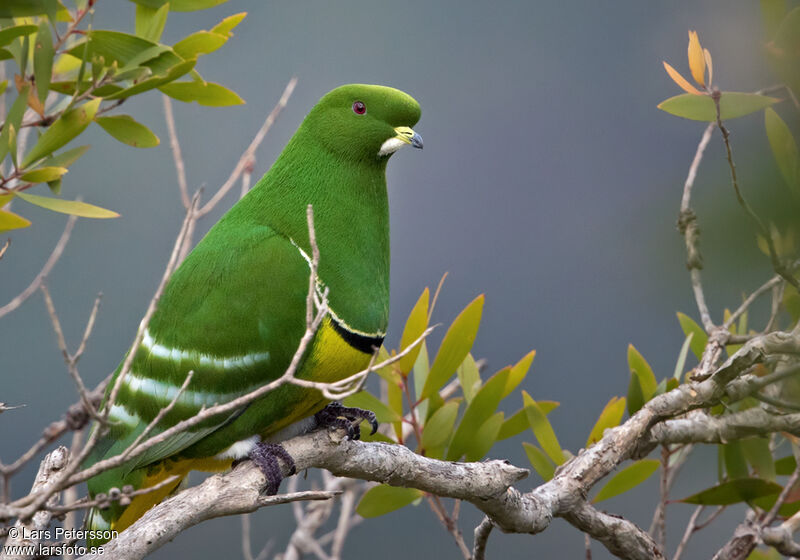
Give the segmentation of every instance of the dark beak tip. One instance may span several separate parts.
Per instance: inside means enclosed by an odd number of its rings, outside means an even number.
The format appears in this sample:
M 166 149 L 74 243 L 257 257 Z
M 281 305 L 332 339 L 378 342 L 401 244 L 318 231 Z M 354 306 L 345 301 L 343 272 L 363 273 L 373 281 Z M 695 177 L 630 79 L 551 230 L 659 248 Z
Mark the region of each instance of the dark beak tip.
M 418 134 L 415 133 L 411 140 L 411 144 L 413 148 L 423 149 L 423 141 L 422 137 Z

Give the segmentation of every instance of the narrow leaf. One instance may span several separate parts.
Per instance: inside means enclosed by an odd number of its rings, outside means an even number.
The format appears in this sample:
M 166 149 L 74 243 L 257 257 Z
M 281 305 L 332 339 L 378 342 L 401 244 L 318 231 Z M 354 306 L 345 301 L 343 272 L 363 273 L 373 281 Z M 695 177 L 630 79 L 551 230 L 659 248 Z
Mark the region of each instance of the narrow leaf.
M 655 394 L 658 383 L 650 366 L 638 350 L 631 344 L 629 344 L 627 355 L 629 367 L 630 371 L 638 377 L 639 382 L 645 402 L 649 400 Z
M 423 334 L 428 325 L 428 320 L 429 290 L 426 286 L 411 311 L 405 324 L 400 344 L 400 351 L 405 350 L 409 346 Z M 418 345 L 397 362 L 397 366 L 406 376 L 412 369 L 422 346 Z
M 686 337 L 680 351 L 673 374 L 673 378 L 679 382 L 681 381 L 689 348 L 695 333 L 690 332 Z
M 603 434 L 606 429 L 618 426 L 625 411 L 626 398 L 612 397 L 603 410 L 591 431 L 586 444 L 587 448 L 602 438 Z
M 438 391 L 453 374 L 469 352 L 476 336 L 480 322 L 484 300 L 485 296 L 481 295 L 471 302 L 454 320 L 443 339 L 436 357 L 431 367 L 421 394 L 419 398 L 425 398 Z
M 26 181 L 32 183 L 48 182 L 57 180 L 68 171 L 66 167 L 43 167 L 24 173 L 21 177 L 21 181 Z
M 775 481 L 776 477 L 776 469 L 768 439 L 763 437 L 744 438 L 740 442 L 744 455 L 758 477 L 766 480 Z
M 551 460 L 558 465 L 561 465 L 566 459 L 553 429 L 545 414 L 532 397 L 527 392 L 523 391 L 523 396 L 524 406 L 532 430 L 542 448 Z
M 127 115 L 118 115 L 116 116 L 96 117 L 95 122 L 114 138 L 133 147 L 148 148 L 157 146 L 160 142 L 159 138 L 147 127 L 137 122 L 131 117 Z
M 774 157 L 785 182 L 795 195 L 800 197 L 800 152 L 788 126 L 772 108 L 766 108 L 765 113 L 765 126 L 771 149 Z
M 377 517 L 392 512 L 412 503 L 417 499 L 423 496 L 423 492 L 417 489 L 397 487 L 385 485 L 380 485 L 372 488 L 364 494 L 355 511 L 364 518 L 368 518 Z
M 466 460 L 471 462 L 480 460 L 486 455 L 497 440 L 499 431 L 504 419 L 504 412 L 496 412 L 485 421 L 475 433 L 473 438 L 466 453 Z
M 529 370 L 536 353 L 536 351 L 532 350 L 521 359 L 511 369 L 506 387 L 504 391 L 503 398 L 507 396 L 523 381 Z
M 700 95 L 703 94 L 670 65 L 664 61 L 662 61 L 665 68 L 668 74 L 679 87 L 691 95 Z
M 516 412 L 504 421 L 497 436 L 498 440 L 507 439 L 517 435 L 530 428 L 530 424 L 528 420 L 528 414 L 524 407 Z M 542 412 L 546 415 L 553 410 L 558 407 L 558 403 L 551 401 L 538 401 L 537 404 Z
M 553 478 L 555 470 L 555 465 L 541 449 L 534 445 L 523 441 L 523 446 L 530 463 L 539 475 L 544 481 L 548 481 Z
M 196 102 L 201 105 L 208 106 L 228 106 L 244 104 L 244 100 L 237 94 L 221 85 L 210 82 L 201 82 L 194 81 L 190 82 L 173 82 L 159 87 L 160 91 L 171 97 L 184 102 Z
M 592 501 L 593 503 L 597 503 L 619 495 L 632 489 L 648 479 L 660 466 L 660 461 L 655 459 L 645 459 L 633 463 L 620 471 L 609 480 L 601 489 Z
M 446 403 L 435 412 L 426 423 L 423 429 L 422 436 L 422 447 L 425 449 L 437 448 L 446 445 L 452 435 L 460 403 L 457 401 L 451 401 Z
M 482 383 L 478 366 L 471 354 L 468 354 L 457 370 L 457 374 L 464 396 L 469 403 L 480 389 Z
M 120 216 L 117 213 L 100 207 L 78 201 L 73 201 L 41 196 L 17 191 L 16 196 L 32 204 L 57 212 L 84 217 L 95 218 L 115 218 Z
M 135 26 L 135 31 L 136 35 L 145 39 L 155 42 L 159 41 L 163 33 L 167 18 L 169 9 L 169 4 L 168 2 L 157 8 L 150 7 L 139 4 L 136 5 Z
M 38 97 L 39 101 L 43 104 L 47 97 L 51 80 L 54 54 L 54 48 L 49 24 L 47 20 L 43 19 L 39 25 L 34 48 L 34 74 Z
M 214 33 L 226 36 L 230 36 L 232 31 L 246 16 L 248 12 L 241 12 L 224 18 L 220 23 L 213 27 L 210 31 Z
M 12 212 L 0 209 L 0 233 L 4 233 L 8 231 L 27 227 L 31 225 L 30 221 Z
M 699 505 L 731 505 L 737 503 L 750 501 L 761 497 L 777 495 L 781 492 L 782 488 L 778 483 L 757 478 L 742 478 L 724 482 L 680 500 L 681 502 Z
M 227 42 L 228 36 L 208 31 L 197 31 L 181 40 L 173 46 L 173 50 L 180 56 L 185 59 L 196 58 L 201 55 L 208 54 L 217 50 Z
M 54 122 L 42 135 L 34 146 L 23 159 L 22 167 L 25 168 L 42 158 L 50 154 L 67 143 L 82 132 L 93 119 L 101 103 L 101 99 L 94 99 L 65 113 Z
M 698 360 L 700 360 L 708 340 L 708 336 L 699 324 L 685 314 L 678 312 L 677 315 L 679 322 L 684 333 L 687 337 L 692 332 L 692 340 L 690 344 L 690 348 Z
M 459 460 L 471 447 L 475 434 L 487 419 L 495 413 L 502 397 L 503 392 L 510 370 L 507 368 L 498 372 L 487 381 L 474 397 L 467 407 L 450 443 L 446 456 L 449 461 Z
M 14 39 L 27 35 L 29 35 L 37 31 L 38 27 L 35 25 L 25 24 L 27 25 L 19 25 L 0 29 L 0 47 L 2 47 L 11 44 Z
M 688 58 L 690 70 L 695 81 L 702 86 L 705 86 L 705 59 L 701 45 L 696 31 L 689 31 Z
M 709 95 L 696 95 L 687 93 L 672 97 L 660 103 L 657 107 L 662 110 L 673 115 L 693 120 L 712 122 L 716 121 L 716 105 Z M 722 92 L 720 100 L 720 111 L 722 121 L 740 117 L 766 108 L 780 100 L 776 98 L 756 94 L 733 92 Z

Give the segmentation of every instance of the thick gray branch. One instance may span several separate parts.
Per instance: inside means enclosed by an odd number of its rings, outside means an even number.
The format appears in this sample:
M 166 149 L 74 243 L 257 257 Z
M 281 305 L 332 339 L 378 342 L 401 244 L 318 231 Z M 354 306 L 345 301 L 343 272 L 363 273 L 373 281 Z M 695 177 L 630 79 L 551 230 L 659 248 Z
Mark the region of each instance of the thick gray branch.
M 19 560 L 33 556 L 21 553 L 11 553 L 12 550 L 20 551 L 27 547 L 34 547 L 39 544 L 41 537 L 50 524 L 53 513 L 46 509 L 35 512 L 27 521 L 18 520 L 10 531 L 4 547 L 0 550 L 0 560 Z M 41 463 L 32 487 L 32 493 L 49 487 L 56 483 L 59 474 L 66 467 L 69 457 L 69 452 L 66 447 L 62 446 L 57 448 L 45 457 Z M 56 493 L 48 500 L 47 505 L 55 505 L 59 498 Z

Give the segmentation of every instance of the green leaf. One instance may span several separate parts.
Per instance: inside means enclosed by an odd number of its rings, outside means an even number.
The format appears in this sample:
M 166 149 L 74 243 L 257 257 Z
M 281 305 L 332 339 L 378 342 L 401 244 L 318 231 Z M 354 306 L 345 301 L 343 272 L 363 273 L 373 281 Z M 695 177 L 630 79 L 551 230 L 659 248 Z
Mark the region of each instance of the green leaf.
M 31 225 L 30 221 L 12 212 L 0 209 L 0 233 L 4 233 L 8 231 L 27 227 Z
M 586 444 L 587 448 L 602 438 L 605 430 L 619 425 L 625 410 L 626 398 L 612 397 L 603 410 L 591 431 Z
M 378 422 L 385 423 L 400 421 L 402 418 L 385 404 L 366 390 L 361 391 L 343 399 L 343 404 L 348 407 L 360 408 L 370 410 L 375 413 Z
M 631 343 L 628 347 L 627 357 L 630 371 L 637 376 L 645 402 L 651 399 L 655 393 L 658 384 L 651 367 L 644 358 Z
M 147 127 L 137 122 L 131 117 L 127 115 L 99 117 L 95 118 L 95 122 L 114 138 L 133 147 L 148 148 L 157 146 L 160 142 L 159 138 Z
M 629 380 L 629 384 L 627 394 L 627 407 L 629 415 L 632 416 L 644 405 L 645 401 L 638 376 L 631 372 Z
M 660 103 L 657 107 L 662 110 L 673 115 L 689 119 L 710 122 L 716 121 L 716 105 L 710 96 L 685 93 L 670 98 Z M 733 92 L 722 92 L 720 100 L 720 112 L 722 121 L 740 117 L 766 108 L 781 100 L 776 98 L 756 94 Z
M 65 167 L 67 168 L 80 158 L 89 149 L 90 145 L 85 145 L 63 151 L 59 154 L 53 155 L 45 159 L 44 164 L 49 167 Z
M 372 488 L 364 494 L 355 511 L 364 518 L 371 518 L 386 514 L 406 506 L 423 496 L 423 492 L 417 489 L 397 487 L 385 485 L 380 485 Z
M 13 59 L 13 54 L 6 49 L 0 49 L 0 61 Z M 0 95 L 6 90 L 7 80 L 2 81 L 3 86 L 0 90 Z
M 760 0 L 762 17 L 767 38 L 771 39 L 777 30 L 786 12 L 786 0 Z
M 680 383 L 682 378 L 689 347 L 694 336 L 694 332 L 690 332 L 686 337 L 680 351 L 673 374 L 673 378 Z
M 767 480 L 775 481 L 776 477 L 776 469 L 770 448 L 768 439 L 761 437 L 744 438 L 740 441 L 743 453 L 759 478 Z
M 484 300 L 484 296 L 480 295 L 469 304 L 465 308 L 455 319 L 446 333 L 431 367 L 421 394 L 420 398 L 425 398 L 438 391 L 456 370 L 469 352 L 473 344 L 479 327 Z
M 777 460 L 776 460 L 774 464 L 777 475 L 784 476 L 788 476 L 792 474 L 796 468 L 797 464 L 795 459 L 793 455 L 790 455 Z
M 246 16 L 248 12 L 241 12 L 224 18 L 220 23 L 213 27 L 210 31 L 214 33 L 226 36 L 230 36 L 232 31 Z
M 228 38 L 227 36 L 208 31 L 197 31 L 181 40 L 173 46 L 173 50 L 180 56 L 185 59 L 195 58 L 202 55 L 208 54 L 217 50 L 227 42 Z
M 688 316 L 682 313 L 678 312 L 677 315 L 679 322 L 684 333 L 687 337 L 691 333 L 693 333 L 692 340 L 690 344 L 690 348 L 698 360 L 700 360 L 708 340 L 708 336 L 700 325 Z
M 88 40 L 74 46 L 67 51 L 71 55 L 82 60 L 84 56 L 84 51 L 88 46 L 90 55 L 88 61 L 94 56 L 102 56 L 107 66 L 116 61 L 121 72 L 137 66 L 146 66 L 157 76 L 165 73 L 175 66 L 185 61 L 168 47 L 135 35 L 109 30 L 94 30 L 87 33 Z
M 529 423 L 539 443 L 544 451 L 555 464 L 560 465 L 566 460 L 561 447 L 551 425 L 544 412 L 534 400 L 527 392 L 523 391 L 523 396 L 524 408 L 528 417 Z
M 105 99 L 112 100 L 126 98 L 135 95 L 157 88 L 174 80 L 184 75 L 193 69 L 196 62 L 194 59 L 180 63 L 173 67 L 164 75 L 153 76 L 139 82 L 132 86 L 110 95 L 105 95 Z
M 400 343 L 400 351 L 404 350 L 420 337 L 424 332 L 428 325 L 429 290 L 426 286 L 411 311 L 405 324 Z M 419 344 L 397 362 L 397 366 L 406 376 L 412 370 L 421 349 L 421 344 Z
M 499 431 L 504 420 L 504 412 L 497 412 L 488 418 L 481 426 L 475 434 L 466 454 L 466 461 L 472 462 L 483 459 L 497 440 Z
M 523 446 L 530 463 L 539 475 L 544 481 L 548 481 L 553 478 L 555 470 L 555 465 L 541 449 L 534 445 L 523 441 Z
M 39 26 L 34 47 L 34 74 L 39 102 L 44 103 L 48 94 L 52 73 L 54 50 L 49 24 L 47 20 L 42 20 Z
M 57 0 L 3 0 L 0 4 L 0 18 L 22 17 L 55 14 L 59 8 Z
M 227 2 L 229 0 L 170 0 L 170 11 L 177 12 L 186 12 L 204 10 Z M 165 4 L 168 0 L 132 0 L 138 5 L 156 8 L 160 7 Z
M 190 82 L 175 82 L 164 85 L 158 88 L 163 93 L 180 101 L 187 102 L 196 102 L 201 105 L 206 106 L 228 106 L 244 104 L 244 100 L 235 93 L 221 85 L 211 82 L 204 82 L 192 81 Z
M 510 370 L 506 368 L 493 375 L 483 386 L 468 405 L 451 441 L 446 456 L 449 461 L 459 460 L 464 454 L 469 452 L 474 442 L 475 434 L 489 417 L 495 413 L 502 397 L 503 392 Z
M 776 162 L 787 185 L 795 195 L 800 197 L 800 153 L 797 145 L 787 125 L 771 107 L 765 111 L 765 126 L 770 145 Z
M 699 505 L 731 505 L 737 503 L 750 501 L 761 497 L 777 495 L 781 492 L 782 488 L 778 483 L 757 478 L 741 478 L 724 482 L 680 500 L 681 502 Z
M 425 449 L 437 448 L 446 445 L 452 435 L 459 408 L 460 402 L 455 400 L 446 403 L 435 412 L 428 420 L 425 424 L 422 434 L 422 447 Z
M 415 391 L 417 395 L 417 399 L 421 400 L 419 395 L 427 379 L 430 367 L 429 366 L 429 360 L 427 348 L 427 344 L 424 340 L 421 345 L 420 352 L 414 364 L 413 371 L 414 383 Z M 426 404 L 424 401 L 421 406 Z
M 497 440 L 503 440 L 517 435 L 530 428 L 527 412 L 523 407 L 516 412 L 510 417 L 504 421 L 497 436 Z M 548 414 L 553 410 L 558 407 L 558 403 L 551 401 L 538 401 L 537 404 L 544 414 Z
M 117 213 L 100 207 L 78 201 L 72 201 L 35 195 L 24 192 L 16 191 L 15 195 L 25 201 L 38 206 L 57 212 L 84 217 L 95 218 L 115 218 L 120 216 Z
M 167 18 L 169 9 L 169 4 L 168 2 L 158 8 L 149 7 L 139 4 L 136 7 L 135 24 L 135 31 L 136 35 L 147 40 L 155 42 L 159 41 L 163 33 Z
M 16 99 L 9 110 L 4 123 L 2 131 L 0 134 L 0 163 L 9 152 L 11 137 L 11 130 L 19 130 L 20 125 L 27 106 L 27 101 L 30 85 L 26 83 L 20 91 Z
M 26 181 L 32 183 L 37 183 L 55 181 L 68 171 L 66 167 L 43 167 L 27 172 L 20 177 L 22 181 Z
M 740 441 L 732 441 L 720 446 L 721 447 L 727 478 L 732 479 L 747 478 L 750 474 Z
M 37 31 L 38 27 L 35 25 L 19 25 L 0 29 L 0 47 L 8 45 L 16 38 L 31 34 Z
M 67 143 L 82 132 L 93 119 L 101 103 L 101 99 L 94 99 L 63 114 L 45 131 L 34 146 L 23 159 L 22 167 L 25 168 L 42 158 L 50 154 Z
M 471 354 L 468 353 L 464 360 L 458 368 L 456 373 L 461 385 L 462 391 L 467 401 L 470 402 L 480 389 L 482 383 L 478 366 Z
M 507 384 L 504 390 L 503 399 L 507 396 L 523 381 L 529 370 L 536 353 L 537 351 L 533 350 L 526 355 L 516 364 L 511 368 Z
M 598 503 L 626 492 L 632 489 L 648 479 L 660 466 L 660 461 L 655 459 L 645 459 L 633 463 L 620 471 L 609 480 L 601 489 L 592 501 L 594 503 Z

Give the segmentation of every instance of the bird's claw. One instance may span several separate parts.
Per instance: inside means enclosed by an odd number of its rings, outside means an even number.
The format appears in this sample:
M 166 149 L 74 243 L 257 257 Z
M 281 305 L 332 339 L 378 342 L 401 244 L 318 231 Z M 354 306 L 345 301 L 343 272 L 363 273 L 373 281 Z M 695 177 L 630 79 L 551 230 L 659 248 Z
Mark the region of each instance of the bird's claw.
M 374 434 L 377 430 L 378 424 L 375 414 L 371 411 L 364 409 L 353 407 L 345 407 L 340 403 L 335 401 L 330 403 L 319 412 L 315 414 L 315 418 L 319 426 L 327 427 L 340 428 L 346 430 L 348 439 L 359 440 L 361 435 L 360 430 L 360 424 L 362 420 L 368 422 L 372 428 L 370 435 Z
M 265 490 L 267 495 L 273 495 L 277 494 L 281 482 L 284 477 L 278 459 L 280 459 L 288 466 L 289 470 L 288 476 L 295 474 L 296 470 L 295 462 L 291 456 L 280 444 L 259 442 L 251 450 L 248 457 L 253 461 L 266 478 L 267 482 Z

